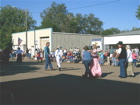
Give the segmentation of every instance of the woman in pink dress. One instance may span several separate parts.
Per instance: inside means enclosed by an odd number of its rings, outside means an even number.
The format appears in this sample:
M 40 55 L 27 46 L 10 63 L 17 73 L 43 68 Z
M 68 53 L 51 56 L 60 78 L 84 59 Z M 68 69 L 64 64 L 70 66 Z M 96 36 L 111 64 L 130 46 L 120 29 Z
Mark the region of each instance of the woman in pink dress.
M 101 77 L 102 73 L 101 68 L 99 62 L 99 58 L 97 50 L 97 46 L 95 45 L 93 45 L 92 48 L 94 50 L 90 51 L 92 52 L 92 58 L 93 56 L 92 61 L 90 66 L 90 70 L 93 76 L 96 77 Z

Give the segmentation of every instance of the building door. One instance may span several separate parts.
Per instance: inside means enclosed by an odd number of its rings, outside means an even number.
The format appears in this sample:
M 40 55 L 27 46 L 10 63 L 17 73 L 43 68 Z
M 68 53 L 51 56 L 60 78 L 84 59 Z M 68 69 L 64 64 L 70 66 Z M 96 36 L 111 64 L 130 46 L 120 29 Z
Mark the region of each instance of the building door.
M 41 40 L 40 39 L 41 44 L 40 42 L 40 47 L 43 51 L 44 50 L 44 46 L 45 47 L 47 42 L 50 42 L 49 37 L 45 38 L 40 38 Z

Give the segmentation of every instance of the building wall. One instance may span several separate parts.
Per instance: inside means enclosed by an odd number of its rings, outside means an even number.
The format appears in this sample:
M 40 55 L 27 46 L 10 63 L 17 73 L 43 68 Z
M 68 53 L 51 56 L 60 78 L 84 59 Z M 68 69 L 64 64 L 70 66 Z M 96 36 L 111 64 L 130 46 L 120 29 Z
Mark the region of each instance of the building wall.
M 27 48 L 30 49 L 34 50 L 35 52 L 35 48 L 42 48 L 43 50 L 46 43 L 44 42 L 48 41 L 51 42 L 50 37 L 51 39 L 52 29 L 53 28 L 46 28 L 48 29 L 43 29 L 28 31 L 27 34 L 27 42 L 28 40 L 27 44 Z M 20 32 L 18 33 L 14 33 L 12 34 L 13 46 L 14 49 L 17 49 L 18 45 L 18 36 L 21 40 L 22 38 L 22 41 L 19 47 L 23 50 L 27 50 L 25 49 L 26 43 L 26 32 Z M 36 43 L 36 47 L 35 46 Z
M 80 50 L 83 50 L 83 47 L 86 45 L 91 46 L 91 42 L 93 38 L 94 39 L 102 38 L 101 36 L 97 35 L 83 34 L 68 33 L 54 32 L 53 31 L 52 38 L 52 49 L 56 49 L 58 45 L 59 46 L 63 46 L 62 47 L 67 49 L 68 51 L 71 47 L 74 48 L 80 48 Z
M 111 46 L 115 49 L 119 48 L 118 47 L 117 43 L 120 41 L 122 41 L 124 45 L 124 46 L 129 45 L 130 45 L 133 50 L 134 48 L 140 46 L 140 40 L 139 42 L 140 36 L 140 35 L 136 35 L 132 34 L 133 35 L 128 35 L 120 36 L 122 35 L 118 36 L 113 35 L 115 36 L 108 36 L 104 37 L 104 47 L 105 49 L 103 50 L 109 50 Z

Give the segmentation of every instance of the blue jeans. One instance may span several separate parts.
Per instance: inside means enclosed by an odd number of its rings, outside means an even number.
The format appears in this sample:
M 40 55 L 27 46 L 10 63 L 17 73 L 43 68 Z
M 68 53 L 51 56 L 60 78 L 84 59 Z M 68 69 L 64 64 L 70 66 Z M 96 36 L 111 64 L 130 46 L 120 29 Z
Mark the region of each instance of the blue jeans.
M 122 77 L 126 77 L 126 70 L 125 69 L 126 59 L 121 59 L 119 60 L 120 68 L 120 76 Z
M 85 74 L 89 74 L 90 73 L 90 69 L 89 69 L 91 62 L 91 60 L 85 60 L 83 61 L 86 71 L 85 69 Z
M 48 69 L 48 64 L 50 67 L 50 69 L 53 69 L 53 67 L 49 56 L 47 55 L 45 55 L 46 62 L 45 65 L 45 69 Z
M 117 66 L 117 63 L 116 58 L 113 57 L 112 60 L 113 65 L 116 66 Z
M 133 64 L 135 68 L 136 66 L 136 61 L 138 60 L 134 59 L 133 60 Z

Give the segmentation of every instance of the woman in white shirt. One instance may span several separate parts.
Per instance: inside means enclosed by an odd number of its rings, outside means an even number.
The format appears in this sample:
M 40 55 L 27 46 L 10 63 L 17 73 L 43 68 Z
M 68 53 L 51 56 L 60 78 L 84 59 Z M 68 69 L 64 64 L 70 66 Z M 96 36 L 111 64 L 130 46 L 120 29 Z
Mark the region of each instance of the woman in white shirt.
M 20 50 L 19 46 L 17 52 L 16 50 L 17 59 L 17 63 L 20 64 L 21 64 L 22 60 L 22 55 L 23 51 L 21 50 Z
M 126 72 L 127 76 L 131 77 L 135 77 L 134 76 L 133 63 L 132 52 L 130 49 L 130 46 L 128 45 L 126 45 L 127 55 L 126 69 Z

